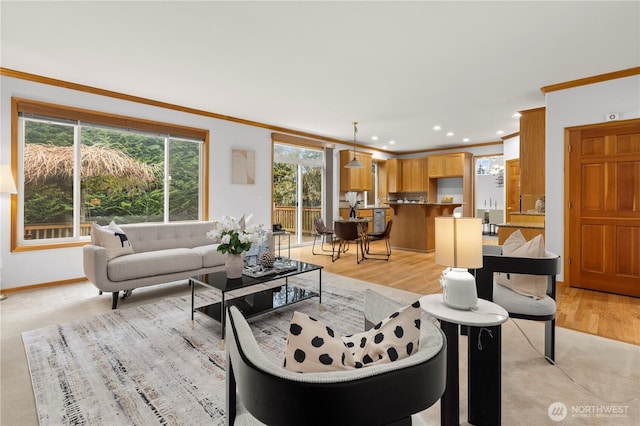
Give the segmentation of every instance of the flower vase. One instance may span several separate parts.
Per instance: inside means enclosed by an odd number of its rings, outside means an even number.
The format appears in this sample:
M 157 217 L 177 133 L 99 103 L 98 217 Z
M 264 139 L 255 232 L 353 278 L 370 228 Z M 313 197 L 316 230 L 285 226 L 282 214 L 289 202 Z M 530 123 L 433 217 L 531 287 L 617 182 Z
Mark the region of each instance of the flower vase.
M 355 219 L 356 219 L 357 215 L 356 214 L 355 208 L 353 207 L 351 207 L 350 214 L 350 218 Z
M 227 278 L 234 279 L 241 278 L 243 273 L 244 261 L 244 252 L 240 254 L 228 254 L 225 264 Z

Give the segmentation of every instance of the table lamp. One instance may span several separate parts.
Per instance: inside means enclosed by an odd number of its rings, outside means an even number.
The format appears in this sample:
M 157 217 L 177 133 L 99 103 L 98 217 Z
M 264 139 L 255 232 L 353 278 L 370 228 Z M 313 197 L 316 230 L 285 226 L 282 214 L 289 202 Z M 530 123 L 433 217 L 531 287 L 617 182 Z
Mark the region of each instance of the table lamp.
M 443 301 L 449 306 L 456 309 L 471 309 L 477 307 L 477 290 L 474 276 L 468 272 L 468 268 L 482 268 L 482 224 L 480 218 L 445 217 L 435 217 L 435 264 L 448 267 L 443 271 L 440 281 L 443 291 Z

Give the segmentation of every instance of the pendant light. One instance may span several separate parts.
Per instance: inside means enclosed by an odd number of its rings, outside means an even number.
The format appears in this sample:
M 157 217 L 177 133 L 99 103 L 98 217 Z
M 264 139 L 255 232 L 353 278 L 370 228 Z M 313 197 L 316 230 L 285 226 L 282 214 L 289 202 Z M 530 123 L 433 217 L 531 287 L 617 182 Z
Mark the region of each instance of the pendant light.
M 354 130 L 354 137 L 353 146 L 354 156 L 352 160 L 343 167 L 347 168 L 364 168 L 364 166 L 356 157 L 356 142 L 357 126 L 358 122 L 353 122 Z

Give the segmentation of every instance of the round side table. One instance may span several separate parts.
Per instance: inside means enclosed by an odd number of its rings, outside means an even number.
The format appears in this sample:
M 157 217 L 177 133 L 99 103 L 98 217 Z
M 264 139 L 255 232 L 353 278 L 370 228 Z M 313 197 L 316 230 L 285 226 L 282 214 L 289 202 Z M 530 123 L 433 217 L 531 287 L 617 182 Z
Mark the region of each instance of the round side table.
M 423 310 L 439 320 L 443 331 L 447 338 L 447 385 L 441 401 L 441 425 L 459 425 L 459 325 L 468 326 L 468 422 L 475 425 L 501 425 L 501 324 L 508 320 L 508 313 L 504 308 L 490 301 L 479 298 L 477 308 L 473 310 L 461 310 L 450 307 L 444 303 L 442 294 L 434 294 L 421 297 L 420 302 Z

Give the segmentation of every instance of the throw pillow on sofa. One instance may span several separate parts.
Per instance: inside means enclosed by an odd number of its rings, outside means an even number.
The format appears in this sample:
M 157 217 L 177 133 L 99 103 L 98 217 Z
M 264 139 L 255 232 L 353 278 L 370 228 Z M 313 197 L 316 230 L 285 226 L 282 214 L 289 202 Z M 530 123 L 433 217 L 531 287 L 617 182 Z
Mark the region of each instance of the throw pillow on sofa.
M 397 311 L 368 331 L 344 337 L 341 336 L 323 323 L 303 313 L 295 312 L 291 322 L 285 353 L 284 368 L 296 372 L 316 372 L 342 370 L 365 367 L 371 365 L 391 362 L 407 357 L 418 350 L 420 331 L 421 312 L 419 300 L 412 304 Z
M 506 273 L 495 273 L 495 282 L 514 291 L 519 294 L 531 297 L 535 299 L 541 299 L 546 296 L 547 284 L 547 280 L 546 276 Z M 520 230 L 516 230 L 505 241 L 502 248 L 502 254 L 506 256 L 515 257 L 544 257 L 546 253 L 543 236 L 539 235 L 527 242 Z
M 92 223 L 92 228 L 91 232 L 92 240 L 94 244 L 105 248 L 107 252 L 107 261 L 120 256 L 134 253 L 131 243 L 122 229 L 112 220 L 109 225 L 104 227 L 100 226 L 96 223 Z

